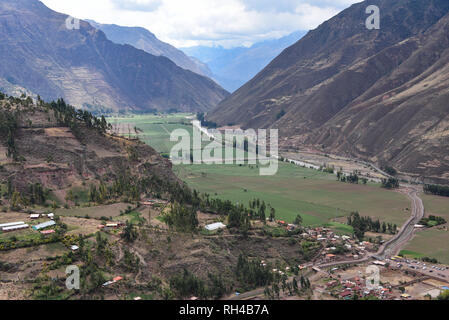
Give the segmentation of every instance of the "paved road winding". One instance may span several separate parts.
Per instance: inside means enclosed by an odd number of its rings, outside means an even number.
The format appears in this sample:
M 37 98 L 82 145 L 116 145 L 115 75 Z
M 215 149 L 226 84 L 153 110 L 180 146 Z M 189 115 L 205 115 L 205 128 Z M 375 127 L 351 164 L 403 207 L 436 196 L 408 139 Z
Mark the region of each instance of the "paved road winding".
M 349 260 L 315 265 L 315 267 L 324 268 L 347 264 L 357 264 L 366 262 L 372 259 L 383 260 L 390 256 L 393 256 L 399 253 L 404 246 L 410 241 L 413 236 L 416 224 L 418 224 L 424 216 L 425 211 L 423 203 L 419 195 L 419 190 L 412 186 L 406 186 L 407 195 L 411 201 L 411 216 L 396 235 L 391 239 L 380 247 L 377 253 L 357 260 Z
M 317 267 L 318 269 L 348 264 L 358 264 L 367 262 L 373 259 L 379 260 L 383 260 L 390 256 L 393 256 L 399 253 L 402 248 L 410 241 L 413 236 L 416 224 L 418 224 L 424 216 L 425 212 L 424 206 L 422 200 L 419 196 L 419 190 L 414 186 L 406 186 L 406 193 L 411 201 L 411 216 L 394 237 L 380 247 L 377 253 L 369 255 L 363 258 L 356 260 L 350 260 L 319 264 L 314 264 L 310 263 L 305 265 L 305 267 Z M 243 300 L 252 298 L 264 294 L 264 288 L 259 288 L 257 289 L 238 296 L 229 297 L 230 300 Z

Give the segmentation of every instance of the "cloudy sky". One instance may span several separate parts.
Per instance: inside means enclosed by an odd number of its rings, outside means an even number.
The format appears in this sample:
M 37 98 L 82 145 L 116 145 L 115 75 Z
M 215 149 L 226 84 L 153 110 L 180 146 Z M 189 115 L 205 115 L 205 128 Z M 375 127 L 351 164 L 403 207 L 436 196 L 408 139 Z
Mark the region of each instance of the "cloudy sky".
M 75 0 L 40 0 L 52 9 L 82 19 L 91 19 L 101 23 L 112 23 L 125 26 L 143 26 L 152 32 L 160 39 L 179 47 L 199 45 L 221 45 L 228 47 L 243 45 L 249 45 L 260 40 L 278 38 L 298 30 L 308 30 L 312 29 L 350 5 L 362 0 Z

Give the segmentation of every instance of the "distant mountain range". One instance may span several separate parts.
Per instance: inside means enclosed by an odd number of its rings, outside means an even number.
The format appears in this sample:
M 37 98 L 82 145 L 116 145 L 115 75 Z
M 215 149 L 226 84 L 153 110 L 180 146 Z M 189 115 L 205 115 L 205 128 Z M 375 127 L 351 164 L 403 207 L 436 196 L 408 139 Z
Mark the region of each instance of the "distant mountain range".
M 208 119 L 223 125 L 233 124 L 248 128 L 272 127 L 280 129 L 281 145 L 287 149 L 300 149 L 307 146 L 323 152 L 336 153 L 366 159 L 381 165 L 388 164 L 403 172 L 414 174 L 417 178 L 426 177 L 439 181 L 447 181 L 449 177 L 449 0 L 371 0 L 353 5 L 306 35 L 298 42 L 284 51 L 260 73 L 208 114 Z M 365 11 L 368 5 L 378 5 L 381 13 L 381 30 L 368 30 L 364 23 L 368 16 Z
M 252 78 L 266 66 L 285 49 L 296 42 L 304 36 L 305 32 L 295 32 L 287 36 L 279 39 L 259 42 L 250 47 L 239 47 L 227 49 L 219 46 L 215 47 L 196 46 L 196 47 L 181 48 L 186 54 L 199 60 L 206 64 L 212 73 L 208 75 L 217 81 L 222 87 L 231 92 L 235 91 Z
M 38 93 L 46 100 L 62 97 L 73 106 L 97 110 L 123 111 L 128 110 L 145 112 L 154 110 L 165 111 L 171 110 L 186 111 L 206 111 L 216 105 L 229 94 L 212 80 L 180 67 L 167 58 L 153 55 L 128 45 L 117 44 L 107 39 L 104 33 L 98 30 L 85 21 L 81 21 L 79 29 L 71 30 L 66 25 L 67 15 L 52 11 L 39 1 L 33 0 L 0 0 L 0 88 L 8 93 L 23 89 L 33 93 Z
M 100 24 L 91 20 L 87 20 L 92 26 L 104 32 L 109 40 L 119 44 L 128 44 L 156 56 L 163 56 L 168 58 L 180 67 L 205 76 L 210 77 L 212 74 L 208 67 L 203 63 L 196 59 L 193 59 L 189 57 L 182 51 L 167 43 L 161 41 L 152 33 L 145 28 L 137 27 L 127 27 L 110 24 Z

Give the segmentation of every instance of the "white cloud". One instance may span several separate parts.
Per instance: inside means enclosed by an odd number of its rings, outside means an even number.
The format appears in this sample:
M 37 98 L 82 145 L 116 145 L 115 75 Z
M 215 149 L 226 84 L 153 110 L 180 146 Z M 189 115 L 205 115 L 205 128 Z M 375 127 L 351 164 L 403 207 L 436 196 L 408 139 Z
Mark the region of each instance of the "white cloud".
M 202 0 L 79 0 L 42 0 L 46 5 L 55 10 L 83 19 L 91 19 L 101 23 L 111 23 L 127 26 L 139 26 L 144 27 L 154 33 L 157 37 L 178 47 L 196 45 L 221 45 L 228 46 L 247 45 L 257 41 L 280 37 L 298 30 L 308 30 L 314 28 L 340 11 L 351 4 L 360 1 L 350 0 Z

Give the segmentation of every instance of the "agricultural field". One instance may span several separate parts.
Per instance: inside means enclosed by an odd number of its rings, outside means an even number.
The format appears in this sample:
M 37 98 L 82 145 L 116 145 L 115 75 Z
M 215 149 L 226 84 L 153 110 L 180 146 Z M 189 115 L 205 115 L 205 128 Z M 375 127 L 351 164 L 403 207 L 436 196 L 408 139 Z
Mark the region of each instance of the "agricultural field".
M 223 165 L 183 165 L 174 167 L 175 173 L 192 188 L 216 197 L 246 204 L 254 198 L 258 198 L 272 205 L 277 210 L 277 218 L 292 222 L 298 213 L 303 216 L 304 224 L 309 226 L 322 225 L 328 225 L 344 233 L 350 232 L 350 228 L 342 223 L 346 219 L 338 219 L 340 223 L 331 220 L 346 216 L 356 210 L 364 216 L 378 217 L 380 220 L 400 225 L 407 220 L 409 214 L 406 208 L 410 207 L 409 200 L 399 193 L 382 189 L 377 184 L 357 185 L 337 182 L 334 175 L 285 163 L 279 163 L 279 172 L 274 176 L 259 176 L 259 169 L 255 166 Z
M 426 257 L 435 258 L 442 263 L 449 264 L 449 251 L 446 246 L 449 242 L 449 233 L 447 230 L 447 226 L 439 226 L 429 229 L 423 230 L 418 232 L 402 253 L 406 256 L 414 258 L 420 258 L 426 256 Z M 449 197 L 442 197 L 427 195 L 423 195 L 423 200 L 426 212 L 426 216 L 431 215 L 441 216 L 442 217 L 449 221 Z
M 325 225 L 331 227 L 339 233 L 352 233 L 352 228 L 345 224 L 345 217 L 355 210 L 364 216 L 377 217 L 383 221 L 400 225 L 407 220 L 410 212 L 406 210 L 410 205 L 408 199 L 399 193 L 382 189 L 376 184 L 356 185 L 337 182 L 335 175 L 304 168 L 286 163 L 279 163 L 279 172 L 274 176 L 260 176 L 258 167 L 254 165 L 219 165 L 211 164 L 174 166 L 174 172 L 192 188 L 204 193 L 209 193 L 212 197 L 216 197 L 246 204 L 254 198 L 258 198 L 272 205 L 277 210 L 277 218 L 292 222 L 298 213 L 303 216 L 304 224 L 311 226 Z M 132 137 L 138 135 L 140 139 L 148 144 L 164 155 L 168 153 L 176 142 L 169 142 L 170 131 L 180 128 L 192 133 L 192 127 L 190 123 L 193 115 L 183 114 L 173 114 L 169 115 L 139 115 L 120 118 L 108 118 L 118 134 Z M 136 133 L 134 127 L 142 130 Z
M 180 114 L 154 115 L 137 115 L 122 117 L 107 118 L 108 122 L 112 124 L 115 133 L 126 137 L 134 137 L 138 136 L 141 140 L 151 146 L 160 153 L 165 154 L 169 153 L 171 149 L 177 142 L 170 142 L 170 136 L 171 132 L 177 129 L 185 129 L 192 135 L 192 127 L 190 117 L 194 116 L 190 114 Z M 138 129 L 136 133 L 135 128 Z

